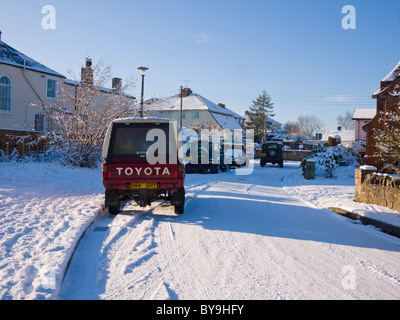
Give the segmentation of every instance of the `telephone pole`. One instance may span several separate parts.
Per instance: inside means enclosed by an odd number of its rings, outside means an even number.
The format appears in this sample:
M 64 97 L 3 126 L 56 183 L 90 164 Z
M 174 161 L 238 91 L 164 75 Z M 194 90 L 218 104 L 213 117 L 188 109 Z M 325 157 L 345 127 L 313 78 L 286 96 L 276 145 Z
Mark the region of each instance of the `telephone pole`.
M 182 114 L 183 98 L 183 86 L 181 86 L 180 89 L 180 129 L 182 129 Z

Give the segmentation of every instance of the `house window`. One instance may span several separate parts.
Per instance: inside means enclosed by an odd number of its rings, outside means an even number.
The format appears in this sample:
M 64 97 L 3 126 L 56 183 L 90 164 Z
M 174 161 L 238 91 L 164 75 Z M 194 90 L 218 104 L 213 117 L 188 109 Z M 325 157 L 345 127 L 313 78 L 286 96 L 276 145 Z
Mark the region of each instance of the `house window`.
M 12 87 L 11 79 L 7 76 L 1 76 L 0 79 L 0 111 L 11 111 Z
M 42 114 L 35 114 L 35 125 L 34 130 L 36 131 L 43 132 L 44 130 L 44 115 Z
M 47 85 L 46 92 L 47 90 L 46 97 L 52 99 L 56 99 L 57 97 L 57 80 L 49 78 L 47 80 Z
M 182 119 L 186 119 L 186 113 L 184 110 L 182 113 Z
M 200 114 L 199 111 L 193 111 L 192 116 L 193 119 L 199 119 L 200 118 Z

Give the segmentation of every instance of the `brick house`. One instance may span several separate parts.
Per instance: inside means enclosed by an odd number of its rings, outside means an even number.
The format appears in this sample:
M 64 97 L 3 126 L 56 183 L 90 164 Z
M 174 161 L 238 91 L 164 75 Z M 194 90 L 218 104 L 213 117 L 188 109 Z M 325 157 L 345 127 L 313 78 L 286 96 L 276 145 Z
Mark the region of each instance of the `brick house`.
M 374 93 L 372 97 L 377 100 L 376 114 L 372 120 L 362 127 L 366 132 L 366 160 L 367 164 L 382 168 L 383 164 L 374 154 L 376 153 L 374 134 L 374 129 L 384 129 L 386 114 L 400 104 L 400 61 L 391 72 L 381 81 L 379 89 Z

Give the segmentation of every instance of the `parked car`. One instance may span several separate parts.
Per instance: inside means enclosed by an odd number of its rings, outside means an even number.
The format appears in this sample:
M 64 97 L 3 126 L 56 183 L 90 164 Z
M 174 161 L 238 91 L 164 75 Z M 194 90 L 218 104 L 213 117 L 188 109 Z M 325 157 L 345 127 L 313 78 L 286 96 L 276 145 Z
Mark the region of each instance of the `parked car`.
M 126 118 L 112 121 L 105 136 L 102 154 L 104 161 L 102 168 L 103 184 L 105 188 L 105 206 L 111 214 L 118 214 L 121 208 L 121 202 L 133 200 L 142 207 L 149 206 L 155 200 L 162 200 L 170 202 L 174 207 L 176 215 L 184 213 L 185 193 L 184 185 L 185 175 L 184 165 L 178 159 L 179 142 L 177 138 L 177 125 L 175 121 L 162 118 Z M 165 136 L 165 143 L 159 145 L 166 148 L 157 148 L 153 156 L 149 151 L 154 150 L 155 139 L 149 139 L 154 133 Z M 174 144 L 178 148 L 169 148 L 170 144 Z
M 260 163 L 261 167 L 264 167 L 266 163 L 278 164 L 282 169 L 283 165 L 283 146 L 282 142 L 275 141 L 273 142 L 267 142 L 262 144 L 261 156 Z
M 224 143 L 223 145 L 224 161 L 224 166 L 225 166 L 230 169 L 232 167 L 241 167 L 243 166 L 248 167 L 249 163 L 249 159 L 243 151 L 243 145 L 240 143 Z
M 220 165 L 221 159 L 221 145 L 219 140 L 215 140 L 209 137 L 198 137 L 198 139 L 193 139 L 186 143 L 185 146 L 186 161 L 185 162 L 185 173 L 218 173 L 221 169 Z M 197 155 L 192 153 L 197 151 Z

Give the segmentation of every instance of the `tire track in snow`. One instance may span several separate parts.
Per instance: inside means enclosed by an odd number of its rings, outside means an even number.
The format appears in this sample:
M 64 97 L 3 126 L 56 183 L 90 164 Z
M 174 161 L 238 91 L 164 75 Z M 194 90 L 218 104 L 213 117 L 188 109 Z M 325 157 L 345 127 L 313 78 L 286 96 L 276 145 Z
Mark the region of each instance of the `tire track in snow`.
M 65 275 L 64 281 L 61 287 L 59 298 L 64 299 L 108 299 L 128 297 L 138 299 L 147 299 L 158 296 L 158 292 L 168 292 L 174 295 L 162 278 L 158 260 L 153 258 L 158 254 L 158 248 L 155 239 L 159 226 L 159 215 L 166 214 L 174 218 L 173 207 L 169 206 L 165 208 L 162 203 L 156 203 L 152 206 L 143 210 L 137 206 L 125 208 L 123 212 L 115 217 L 107 216 L 95 222 L 88 228 L 76 247 Z M 192 198 L 210 186 L 208 180 L 187 186 L 188 194 L 186 205 L 191 202 Z M 159 278 L 158 281 L 145 282 L 150 278 Z M 120 288 L 127 288 L 125 293 Z M 136 296 L 132 291 L 139 292 Z M 118 281 L 118 277 L 124 279 Z

